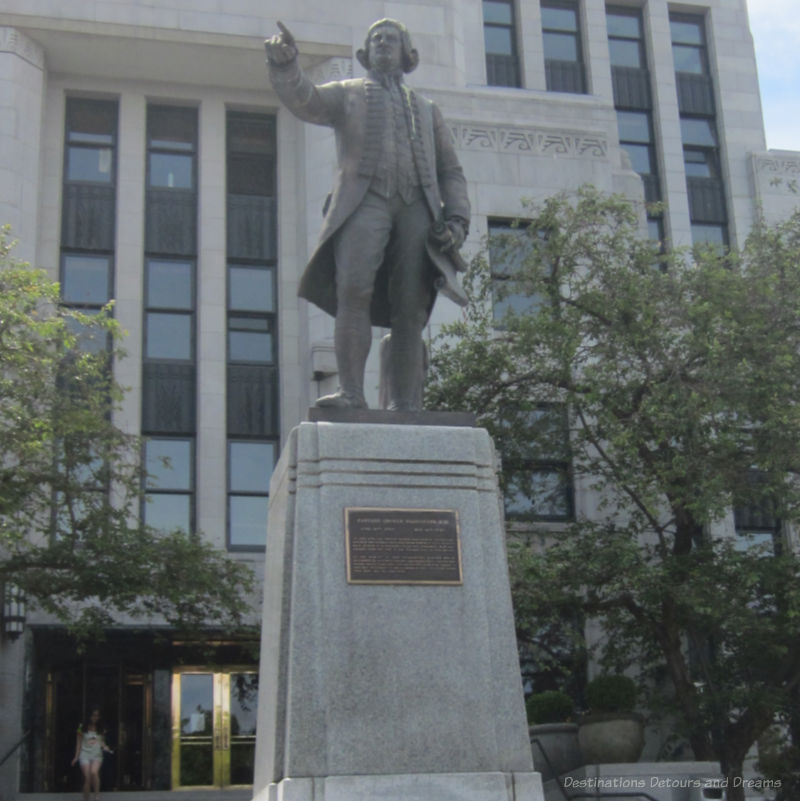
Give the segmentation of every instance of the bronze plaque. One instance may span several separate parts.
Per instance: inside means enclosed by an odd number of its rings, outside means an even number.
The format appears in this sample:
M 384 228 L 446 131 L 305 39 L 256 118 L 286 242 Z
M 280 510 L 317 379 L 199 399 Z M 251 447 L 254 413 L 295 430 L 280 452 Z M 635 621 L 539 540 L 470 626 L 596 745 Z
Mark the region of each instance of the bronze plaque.
M 400 508 L 345 508 L 347 583 L 364 584 L 427 584 L 462 585 L 461 549 L 458 513 L 454 510 L 407 509 Z

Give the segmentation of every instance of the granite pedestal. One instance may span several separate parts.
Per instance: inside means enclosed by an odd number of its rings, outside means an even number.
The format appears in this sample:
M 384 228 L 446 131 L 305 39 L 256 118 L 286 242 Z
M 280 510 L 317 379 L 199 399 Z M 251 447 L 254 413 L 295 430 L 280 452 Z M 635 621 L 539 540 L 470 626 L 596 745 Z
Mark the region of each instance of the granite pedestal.
M 273 476 L 267 540 L 258 729 L 254 791 L 260 801 L 542 801 L 540 774 L 534 773 L 526 723 L 513 622 L 493 445 L 483 429 L 438 426 L 305 422 L 292 432 Z M 344 510 L 354 508 L 453 511 L 460 527 L 461 584 L 348 584 Z

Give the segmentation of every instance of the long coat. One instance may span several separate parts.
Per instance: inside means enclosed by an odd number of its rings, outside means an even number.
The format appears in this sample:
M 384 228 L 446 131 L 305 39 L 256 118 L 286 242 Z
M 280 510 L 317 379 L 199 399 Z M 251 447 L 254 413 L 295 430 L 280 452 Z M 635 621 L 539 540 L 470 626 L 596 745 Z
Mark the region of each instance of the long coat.
M 305 75 L 294 60 L 286 67 L 270 66 L 270 75 L 274 89 L 286 106 L 301 120 L 335 128 L 338 167 L 318 243 L 301 279 L 298 294 L 335 317 L 337 308 L 333 236 L 359 205 L 367 192 L 381 155 L 384 127 L 391 118 L 387 93 L 378 81 L 368 78 L 333 82 L 315 86 Z M 411 110 L 412 128 L 412 149 L 423 191 L 432 219 L 458 217 L 469 221 L 470 211 L 466 181 L 441 112 L 433 102 L 405 88 Z M 389 265 L 383 264 L 378 272 L 371 307 L 372 325 L 389 327 L 390 313 L 387 291 Z M 430 264 L 431 284 L 436 278 L 434 266 Z M 431 292 L 431 305 L 436 293 Z

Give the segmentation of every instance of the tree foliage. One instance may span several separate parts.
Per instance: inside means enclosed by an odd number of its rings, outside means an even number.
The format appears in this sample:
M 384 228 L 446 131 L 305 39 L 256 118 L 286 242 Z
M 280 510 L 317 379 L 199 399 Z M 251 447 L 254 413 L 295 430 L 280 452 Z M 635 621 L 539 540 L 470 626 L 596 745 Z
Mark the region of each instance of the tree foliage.
M 447 327 L 434 352 L 427 404 L 435 408 L 470 408 L 493 435 L 504 460 L 503 483 L 517 493 L 517 467 L 526 452 L 556 447 L 533 413 L 542 404 L 563 404 L 568 411 L 574 480 L 601 501 L 542 549 L 512 541 L 512 577 L 520 636 L 527 639 L 565 615 L 581 614 L 600 621 L 606 633 L 598 657 L 607 668 L 639 667 L 646 678 L 651 709 L 669 711 L 699 759 L 720 758 L 730 777 L 741 770 L 743 757 L 776 717 L 787 713 L 800 682 L 800 563 L 790 548 L 749 547 L 733 533 L 731 508 L 756 508 L 765 519 L 796 520 L 800 506 L 800 213 L 778 226 L 757 225 L 740 253 L 710 248 L 662 254 L 640 236 L 637 215 L 629 202 L 584 187 L 574 196 L 561 195 L 525 209 L 526 225 L 491 248 L 496 261 L 515 266 L 513 274 L 493 279 L 485 257 L 475 259 L 464 281 L 473 300 L 461 320 Z M 494 320 L 493 303 L 506 300 L 503 320 Z M 510 296 L 524 296 L 524 304 L 506 302 Z
M 29 602 L 85 634 L 124 616 L 133 615 L 184 628 L 210 624 L 228 627 L 241 625 L 253 579 L 246 568 L 228 559 L 195 534 L 155 531 L 139 523 L 143 481 L 139 440 L 116 425 L 113 418 L 124 393 L 112 376 L 112 360 L 124 357 L 119 345 L 121 331 L 109 308 L 93 316 L 59 305 L 59 287 L 43 272 L 13 259 L 6 230 L 0 240 L 0 583 L 18 586 Z

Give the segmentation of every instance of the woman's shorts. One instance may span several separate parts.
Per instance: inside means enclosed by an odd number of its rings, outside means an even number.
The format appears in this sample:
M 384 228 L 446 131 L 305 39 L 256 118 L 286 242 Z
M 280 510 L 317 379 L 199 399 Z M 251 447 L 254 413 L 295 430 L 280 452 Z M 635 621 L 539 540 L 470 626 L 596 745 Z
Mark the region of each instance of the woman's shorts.
M 79 759 L 79 763 L 82 767 L 91 765 L 93 763 L 97 763 L 102 764 L 102 757 L 93 758 L 81 755 Z

